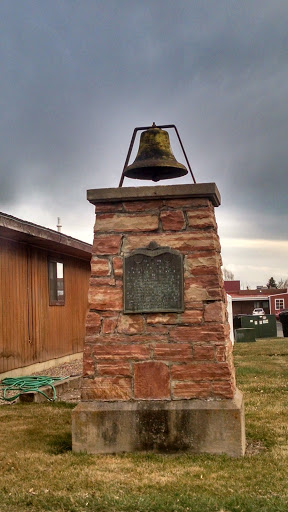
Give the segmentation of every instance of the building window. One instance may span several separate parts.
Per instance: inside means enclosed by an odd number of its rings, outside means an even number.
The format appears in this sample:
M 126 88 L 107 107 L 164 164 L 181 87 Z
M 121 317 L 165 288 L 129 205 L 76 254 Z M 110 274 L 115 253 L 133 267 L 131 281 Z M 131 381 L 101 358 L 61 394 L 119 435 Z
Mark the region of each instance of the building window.
M 48 268 L 49 290 L 49 305 L 64 305 L 65 301 L 64 286 L 64 266 L 62 262 L 54 260 L 48 260 Z
M 284 301 L 283 297 L 282 299 L 277 298 L 279 299 L 275 299 L 275 310 L 279 310 L 284 309 Z

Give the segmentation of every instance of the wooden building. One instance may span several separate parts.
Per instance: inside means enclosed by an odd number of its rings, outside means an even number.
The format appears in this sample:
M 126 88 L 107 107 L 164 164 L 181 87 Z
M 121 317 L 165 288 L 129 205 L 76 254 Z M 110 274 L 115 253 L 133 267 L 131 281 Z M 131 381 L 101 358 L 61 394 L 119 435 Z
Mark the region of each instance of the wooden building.
M 85 332 L 85 318 L 87 310 L 88 285 L 90 274 L 91 246 L 61 233 L 19 219 L 0 212 L 0 376 L 10 371 L 60 358 L 82 352 Z

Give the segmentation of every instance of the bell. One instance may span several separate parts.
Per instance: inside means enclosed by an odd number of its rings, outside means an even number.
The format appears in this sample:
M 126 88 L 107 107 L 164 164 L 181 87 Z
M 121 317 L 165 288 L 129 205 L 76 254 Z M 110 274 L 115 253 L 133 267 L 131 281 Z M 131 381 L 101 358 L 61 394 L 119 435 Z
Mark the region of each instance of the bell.
M 138 152 L 134 162 L 125 169 L 123 174 L 126 177 L 143 180 L 151 180 L 155 182 L 166 179 L 170 179 L 183 176 L 188 173 L 187 168 L 182 164 L 177 162 L 172 152 L 168 132 L 157 127 L 154 123 L 148 130 L 142 132 Z

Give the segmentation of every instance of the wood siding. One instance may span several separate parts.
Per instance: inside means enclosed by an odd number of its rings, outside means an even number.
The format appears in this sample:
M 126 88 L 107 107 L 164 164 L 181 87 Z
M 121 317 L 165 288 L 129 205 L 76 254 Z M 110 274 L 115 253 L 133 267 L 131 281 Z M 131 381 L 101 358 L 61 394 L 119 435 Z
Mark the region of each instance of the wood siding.
M 279 294 L 271 296 L 270 297 L 270 304 L 271 314 L 274 314 L 280 310 L 278 310 L 276 308 L 276 300 L 279 299 L 283 299 L 283 309 L 288 309 L 288 293 L 281 293 L 283 294 Z
M 88 303 L 88 283 L 90 275 L 90 265 L 87 261 L 64 255 L 52 253 L 35 247 L 2 238 L 0 242 L 0 374 L 13 369 L 83 351 L 83 346 L 85 330 L 85 319 Z M 50 256 L 64 262 L 65 305 L 57 306 L 49 306 L 48 273 L 48 260 Z

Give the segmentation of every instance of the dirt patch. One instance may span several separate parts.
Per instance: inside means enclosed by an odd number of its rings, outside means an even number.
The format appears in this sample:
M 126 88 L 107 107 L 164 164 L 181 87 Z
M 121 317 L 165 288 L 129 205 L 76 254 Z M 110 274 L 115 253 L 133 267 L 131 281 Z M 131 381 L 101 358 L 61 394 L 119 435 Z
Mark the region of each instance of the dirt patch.
M 250 440 L 247 443 L 246 447 L 245 456 L 251 457 L 252 456 L 257 455 L 265 450 L 267 450 L 266 449 L 263 443 L 260 441 L 252 440 L 254 441 Z

